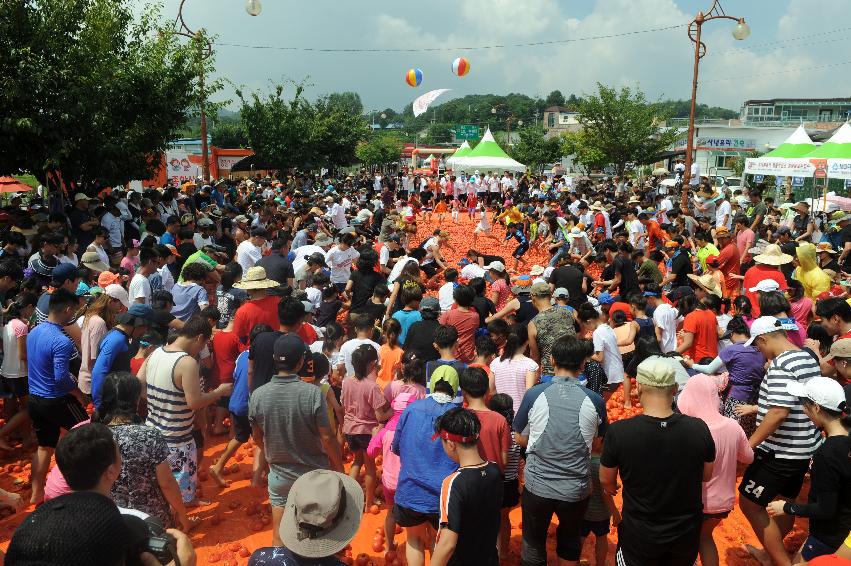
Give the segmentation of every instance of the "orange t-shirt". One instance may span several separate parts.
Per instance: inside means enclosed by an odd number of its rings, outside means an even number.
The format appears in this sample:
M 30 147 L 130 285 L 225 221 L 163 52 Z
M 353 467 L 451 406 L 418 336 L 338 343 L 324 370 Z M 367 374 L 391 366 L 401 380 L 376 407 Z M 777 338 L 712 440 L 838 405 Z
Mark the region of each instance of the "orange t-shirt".
M 447 210 L 447 205 L 445 201 L 440 201 L 435 205 L 434 212 L 439 213 L 445 213 Z
M 691 312 L 685 317 L 683 325 L 683 330 L 694 335 L 692 345 L 686 353 L 696 362 L 705 358 L 710 358 L 714 359 L 718 353 L 718 347 L 717 320 L 714 313 L 710 310 L 704 309 L 699 309 Z
M 401 362 L 404 351 L 401 347 L 397 346 L 393 349 L 387 344 L 382 344 L 379 349 L 380 370 L 378 371 L 376 382 L 382 390 L 393 380 L 394 371 Z

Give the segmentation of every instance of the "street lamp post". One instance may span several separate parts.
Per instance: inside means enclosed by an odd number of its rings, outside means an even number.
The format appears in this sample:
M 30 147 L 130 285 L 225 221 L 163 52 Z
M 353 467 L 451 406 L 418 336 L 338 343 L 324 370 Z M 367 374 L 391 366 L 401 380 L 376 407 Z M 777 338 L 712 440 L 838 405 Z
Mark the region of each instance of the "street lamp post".
M 697 94 L 699 63 L 701 58 L 706 55 L 706 46 L 701 40 L 702 25 L 706 22 L 717 19 L 725 19 L 737 22 L 731 33 L 736 40 L 745 40 L 750 34 L 750 29 L 744 18 L 731 17 L 725 13 L 718 0 L 713 0 L 711 7 L 706 13 L 699 11 L 695 18 L 688 26 L 688 36 L 695 46 L 692 91 L 690 105 L 689 123 L 687 137 L 686 160 L 681 199 L 681 209 L 686 210 L 688 202 L 688 190 L 693 160 L 694 146 L 696 99 Z
M 203 28 L 195 32 L 186 24 L 182 13 L 186 0 L 181 0 L 178 10 L 177 20 L 180 24 L 180 28 L 171 33 L 182 36 L 192 40 L 204 41 L 205 45 L 201 47 L 199 75 L 199 106 L 202 158 L 202 177 L 205 182 L 210 181 L 209 156 L 209 151 L 207 133 L 205 80 L 204 63 L 212 54 L 212 44 L 203 34 Z M 257 16 L 262 12 L 261 0 L 246 0 L 245 9 L 250 16 Z

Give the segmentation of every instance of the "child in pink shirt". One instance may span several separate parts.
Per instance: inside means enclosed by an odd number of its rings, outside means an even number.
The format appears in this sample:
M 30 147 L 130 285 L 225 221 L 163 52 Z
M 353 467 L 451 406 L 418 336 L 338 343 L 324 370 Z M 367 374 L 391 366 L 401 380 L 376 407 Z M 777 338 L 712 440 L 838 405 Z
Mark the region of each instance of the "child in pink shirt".
M 130 248 L 129 246 L 125 256 L 120 263 L 120 267 L 128 271 L 128 276 L 131 280 L 135 273 L 136 269 L 140 263 L 139 252 L 140 254 L 140 244 L 139 240 L 133 239 Z
M 385 504 L 388 509 L 393 509 L 396 488 L 401 464 L 400 457 L 392 452 L 391 448 L 395 433 L 397 424 L 405 408 L 418 398 L 410 393 L 400 393 L 392 402 L 393 415 L 388 421 L 373 437 L 367 449 L 367 456 L 373 458 L 382 455 L 382 482 Z M 388 512 L 385 521 L 385 532 L 388 542 L 388 549 L 395 549 L 394 539 L 396 523 L 392 512 Z
M 736 477 L 737 463 L 750 464 L 755 458 L 747 437 L 738 422 L 719 413 L 719 386 L 724 387 L 718 376 L 697 374 L 689 380 L 677 400 L 677 406 L 683 414 L 701 419 L 707 424 L 716 447 L 716 457 L 711 479 L 703 484 L 704 520 L 700 538 L 699 553 L 702 564 L 709 566 L 719 564 L 718 552 L 712 534 L 715 527 L 727 516 L 734 506 L 736 498 Z

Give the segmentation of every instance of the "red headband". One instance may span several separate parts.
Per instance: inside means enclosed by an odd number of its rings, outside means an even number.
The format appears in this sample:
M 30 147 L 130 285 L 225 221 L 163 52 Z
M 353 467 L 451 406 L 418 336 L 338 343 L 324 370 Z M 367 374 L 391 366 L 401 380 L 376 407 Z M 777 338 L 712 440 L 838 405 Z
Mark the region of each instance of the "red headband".
M 452 433 L 445 430 L 441 430 L 435 433 L 432 437 L 432 442 L 438 438 L 439 438 L 464 444 L 476 441 L 478 440 L 479 436 L 477 435 L 471 437 L 467 437 Z

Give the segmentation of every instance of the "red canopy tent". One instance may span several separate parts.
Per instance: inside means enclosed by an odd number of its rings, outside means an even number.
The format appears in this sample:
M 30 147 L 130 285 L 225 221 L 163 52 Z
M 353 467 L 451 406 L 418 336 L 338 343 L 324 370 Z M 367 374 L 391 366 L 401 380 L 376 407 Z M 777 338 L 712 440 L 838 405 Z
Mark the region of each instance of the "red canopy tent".
M 10 176 L 2 176 L 0 179 L 0 193 L 9 193 L 30 191 L 34 188 Z

